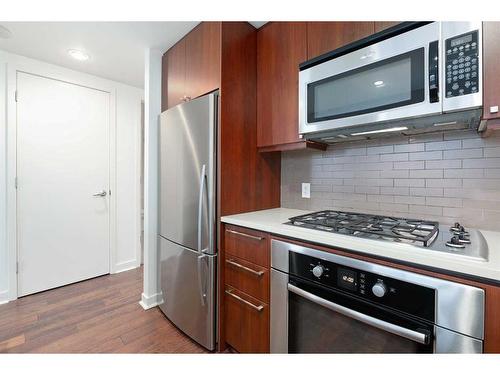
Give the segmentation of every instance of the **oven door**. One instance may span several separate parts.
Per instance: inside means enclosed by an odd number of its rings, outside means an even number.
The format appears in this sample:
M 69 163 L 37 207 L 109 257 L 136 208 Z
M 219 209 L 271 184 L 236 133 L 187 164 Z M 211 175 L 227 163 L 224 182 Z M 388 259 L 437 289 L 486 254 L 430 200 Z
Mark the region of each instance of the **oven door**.
M 290 276 L 288 286 L 288 349 L 290 353 L 432 353 L 434 340 L 433 333 L 433 324 L 422 322 L 380 307 L 374 304 L 330 288 L 325 288 L 307 281 Z
M 437 66 L 439 49 L 439 23 L 435 22 L 416 29 L 306 69 L 299 72 L 299 103 L 300 133 L 305 134 L 328 130 L 337 130 L 356 125 L 379 123 L 406 118 L 440 113 L 442 108 L 437 92 L 439 85 L 437 72 L 429 72 L 429 65 Z

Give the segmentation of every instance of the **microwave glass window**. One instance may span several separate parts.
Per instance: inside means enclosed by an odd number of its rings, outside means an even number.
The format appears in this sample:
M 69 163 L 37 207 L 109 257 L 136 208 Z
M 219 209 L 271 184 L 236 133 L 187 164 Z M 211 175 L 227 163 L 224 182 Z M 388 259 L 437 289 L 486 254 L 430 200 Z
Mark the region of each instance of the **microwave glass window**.
M 363 114 L 420 102 L 424 100 L 424 48 L 374 63 L 357 69 L 318 81 L 308 85 L 308 122 L 322 121 L 332 119 Z

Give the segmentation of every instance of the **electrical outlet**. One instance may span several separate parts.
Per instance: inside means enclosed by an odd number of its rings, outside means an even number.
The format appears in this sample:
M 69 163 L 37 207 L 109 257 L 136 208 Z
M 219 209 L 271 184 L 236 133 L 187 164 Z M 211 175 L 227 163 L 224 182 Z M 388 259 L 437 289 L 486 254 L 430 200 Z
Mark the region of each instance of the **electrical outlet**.
M 310 183 L 302 183 L 302 198 L 310 198 Z

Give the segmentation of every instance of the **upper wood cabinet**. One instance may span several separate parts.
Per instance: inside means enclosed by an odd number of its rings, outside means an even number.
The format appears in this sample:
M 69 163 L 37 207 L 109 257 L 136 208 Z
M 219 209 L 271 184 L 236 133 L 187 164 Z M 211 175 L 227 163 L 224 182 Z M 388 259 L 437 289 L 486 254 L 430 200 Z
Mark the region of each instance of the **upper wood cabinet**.
M 402 22 L 403 21 L 375 21 L 374 24 L 374 31 L 377 32 L 381 31 L 388 28 L 396 25 Z
M 220 76 L 221 26 L 221 22 L 202 22 L 191 32 L 185 37 L 186 51 L 186 83 L 185 87 L 187 99 L 191 99 L 205 94 L 219 88 Z
M 181 103 L 186 94 L 186 43 L 184 38 L 163 55 L 162 64 L 162 111 Z
M 499 110 L 500 104 L 500 67 L 498 63 L 500 60 L 500 22 L 483 22 L 483 103 L 484 107 L 483 114 L 483 118 L 487 120 L 496 119 L 500 119 L 500 114 Z
M 219 88 L 220 76 L 220 68 L 221 22 L 202 22 L 196 27 L 186 36 L 164 54 L 163 61 L 162 71 L 165 72 L 162 79 L 164 84 L 162 88 L 162 111 L 178 104 L 184 101 L 192 99 L 210 92 Z
M 303 22 L 272 22 L 259 29 L 257 35 L 257 143 L 258 147 L 286 144 L 300 141 L 298 130 L 298 65 L 307 59 L 307 24 Z
M 307 22 L 307 51 L 308 59 L 310 59 L 348 44 L 374 33 L 374 22 Z

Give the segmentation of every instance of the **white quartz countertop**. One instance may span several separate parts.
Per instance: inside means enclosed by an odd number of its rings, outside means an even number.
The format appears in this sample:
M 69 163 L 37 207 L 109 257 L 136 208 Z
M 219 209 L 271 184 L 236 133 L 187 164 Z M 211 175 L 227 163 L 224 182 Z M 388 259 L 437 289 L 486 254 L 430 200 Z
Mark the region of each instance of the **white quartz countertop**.
M 351 236 L 298 227 L 284 224 L 291 217 L 310 213 L 311 211 L 283 208 L 277 208 L 221 217 L 221 222 L 249 228 L 278 235 L 323 245 L 340 248 L 366 254 L 440 269 L 493 280 L 500 281 L 500 232 L 480 230 L 486 240 L 489 248 L 489 261 L 479 261 L 405 244 L 368 239 L 359 238 Z

